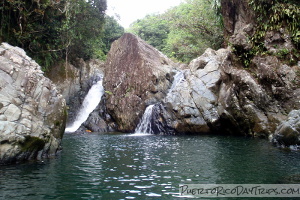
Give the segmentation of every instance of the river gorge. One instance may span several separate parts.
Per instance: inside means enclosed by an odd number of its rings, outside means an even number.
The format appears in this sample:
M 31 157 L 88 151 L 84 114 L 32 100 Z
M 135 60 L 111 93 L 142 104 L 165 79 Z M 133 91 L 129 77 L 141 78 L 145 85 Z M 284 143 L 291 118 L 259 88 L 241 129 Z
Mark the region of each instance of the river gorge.
M 112 43 L 105 62 L 95 59 L 86 60 L 79 58 L 54 65 L 48 72 L 43 72 L 41 67 L 20 48 L 3 42 L 0 46 L 0 199 L 63 199 L 193 199 L 193 197 L 180 195 L 179 184 L 300 184 L 300 75 L 299 46 L 294 45 L 286 27 L 275 30 L 267 30 L 259 45 L 263 52 L 254 52 L 256 43 L 252 40 L 259 31 L 254 10 L 248 0 L 222 0 L 220 5 L 224 23 L 224 41 L 223 48 L 217 49 L 207 48 L 203 54 L 188 63 L 181 63 L 169 58 L 161 52 L 134 34 L 126 33 Z M 289 52 L 286 57 L 282 57 L 282 52 Z M 225 199 L 243 199 L 241 198 L 221 198 Z

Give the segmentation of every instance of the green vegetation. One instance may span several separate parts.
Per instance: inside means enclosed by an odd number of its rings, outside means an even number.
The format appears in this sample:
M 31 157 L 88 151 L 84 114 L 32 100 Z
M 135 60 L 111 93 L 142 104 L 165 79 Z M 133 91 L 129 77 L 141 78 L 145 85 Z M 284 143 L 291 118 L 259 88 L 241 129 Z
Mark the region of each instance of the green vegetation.
M 286 27 L 290 35 L 293 42 L 298 49 L 300 46 L 300 1 L 296 0 L 250 0 L 249 3 L 256 13 L 259 14 L 257 19 L 258 25 L 258 31 L 257 31 L 254 39 L 259 40 L 265 36 L 266 31 L 275 30 L 279 30 L 282 28 Z
M 168 35 L 170 31 L 170 27 L 169 20 L 165 19 L 164 15 L 147 15 L 146 17 L 133 23 L 128 31 L 137 35 L 147 42 L 148 43 L 156 48 L 161 51 L 163 51 L 166 46 L 166 41 L 168 37 Z
M 106 4 L 106 0 L 42 0 L 38 1 L 34 0 L 2 0 L 0 3 L 0 42 L 7 42 L 11 44 L 22 48 L 46 70 L 49 67 L 57 62 L 65 59 L 70 60 L 79 57 L 84 59 L 97 58 L 105 59 L 105 55 L 108 51 L 112 39 L 123 34 L 122 29 L 113 18 L 105 17 Z M 111 26 L 113 30 L 109 31 L 106 29 Z M 113 36 L 106 34 L 114 34 Z
M 207 0 L 186 0 L 186 3 L 182 3 L 182 4 L 169 10 L 163 14 L 157 14 L 149 15 L 144 18 L 133 23 L 128 31 L 137 35 L 161 51 L 168 56 L 182 62 L 188 62 L 202 54 L 207 47 L 218 49 L 223 42 L 222 23 L 222 19 L 220 13 L 215 11 L 220 9 L 219 1 Z
M 106 57 L 106 56 L 110 49 L 112 42 L 116 40 L 124 34 L 124 28 L 118 24 L 118 23 L 113 17 L 107 16 L 105 18 L 105 22 L 103 35 L 102 42 L 102 48 L 98 50 L 99 54 L 97 55 L 101 55 L 102 52 L 102 56 L 98 57 L 101 58 L 103 61 Z
M 26 137 L 24 143 L 21 144 L 21 150 L 24 152 L 28 152 L 39 151 L 43 149 L 45 145 L 45 141 L 37 137 L 27 136 Z
M 300 46 L 300 1 L 296 0 L 249 0 L 249 5 L 251 6 L 258 17 L 256 19 L 256 30 L 253 36 L 249 37 L 249 41 L 253 44 L 253 48 L 249 51 L 240 52 L 238 56 L 239 56 L 245 66 L 247 67 L 251 64 L 251 59 L 256 55 L 274 55 L 291 65 L 295 64 L 300 58 L 299 50 Z M 273 47 L 279 50 L 275 52 L 277 53 L 268 52 L 265 47 L 264 42 L 266 35 L 269 31 L 283 32 L 290 37 L 295 49 L 289 49 L 285 48 L 281 49 L 275 46 Z
M 0 40 L 22 48 L 46 70 L 53 65 L 65 60 L 71 61 L 78 57 L 84 59 L 97 58 L 105 60 L 112 42 L 120 37 L 124 32 L 124 28 L 120 26 L 114 18 L 105 15 L 106 5 L 106 0 L 0 0 Z M 187 63 L 202 54 L 208 47 L 216 49 L 220 48 L 223 43 L 221 0 L 185 0 L 185 2 L 176 7 L 171 8 L 166 13 L 148 15 L 144 19 L 138 20 L 132 24 L 128 31 L 137 35 L 174 60 Z M 236 54 L 247 68 L 250 64 L 252 58 L 256 55 L 275 55 L 291 64 L 295 64 L 300 58 L 300 0 L 248 0 L 249 4 L 256 13 L 257 21 L 254 35 L 249 36 L 249 42 L 254 47 L 248 50 L 242 49 L 236 49 Z M 283 30 L 291 39 L 296 49 L 280 49 L 274 53 L 267 52 L 264 42 L 267 31 Z

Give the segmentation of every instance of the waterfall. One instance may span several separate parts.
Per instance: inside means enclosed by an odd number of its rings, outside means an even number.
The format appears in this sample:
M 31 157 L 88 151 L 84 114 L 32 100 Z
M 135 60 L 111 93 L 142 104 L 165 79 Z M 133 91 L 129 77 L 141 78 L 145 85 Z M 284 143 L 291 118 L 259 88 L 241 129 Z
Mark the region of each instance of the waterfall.
M 152 127 L 151 123 L 152 119 L 152 113 L 154 106 L 155 105 L 149 105 L 146 109 L 143 115 L 142 119 L 135 130 L 135 134 L 153 134 L 153 131 L 151 125 Z
M 171 87 L 168 93 L 168 94 L 172 92 L 177 85 L 183 80 L 184 80 L 184 73 L 182 71 L 178 71 L 174 77 L 174 79 Z
M 73 124 L 65 129 L 65 132 L 75 132 L 81 125 L 83 123 L 86 121 L 89 115 L 97 106 L 100 103 L 102 95 L 104 94 L 104 89 L 102 85 L 102 79 L 99 81 L 91 87 L 89 91 L 85 97 L 83 102 L 81 106 Z
M 138 134 L 142 134 L 140 135 L 147 134 L 154 134 L 154 132 L 163 132 L 163 127 L 155 121 L 155 117 L 156 118 L 153 113 L 154 107 L 156 105 L 149 105 L 146 109 L 140 122 L 135 130 L 135 135 Z M 174 79 L 170 89 L 169 90 L 167 96 L 171 94 L 172 92 L 177 86 L 180 82 L 184 80 L 184 74 L 182 71 L 178 71 L 174 77 Z

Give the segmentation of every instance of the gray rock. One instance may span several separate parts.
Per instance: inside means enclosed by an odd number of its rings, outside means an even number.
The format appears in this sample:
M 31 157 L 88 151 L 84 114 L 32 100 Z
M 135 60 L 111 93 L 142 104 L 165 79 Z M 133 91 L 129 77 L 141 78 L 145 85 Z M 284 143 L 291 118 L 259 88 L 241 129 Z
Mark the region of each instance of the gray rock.
M 288 118 L 287 120 L 282 122 L 278 127 L 273 135 L 270 136 L 270 138 L 273 143 L 285 146 L 296 145 L 300 145 L 300 110 L 294 110 L 289 113 Z
M 66 116 L 66 106 L 64 98 L 58 93 L 56 87 L 49 79 L 44 77 L 39 65 L 25 54 L 24 50 L 17 47 L 13 47 L 5 43 L 0 46 L 1 51 L 0 62 L 0 164 L 24 160 L 37 158 L 37 154 L 41 157 L 45 157 L 53 155 L 60 147 L 60 143 L 64 132 Z
M 221 68 L 222 64 L 227 58 L 230 53 L 230 49 L 220 49 L 218 52 L 211 49 L 207 49 L 204 54 L 191 62 L 188 70 L 183 70 L 185 79 L 183 79 L 177 83 L 173 90 L 170 91 L 164 100 L 164 103 L 168 105 L 173 111 L 173 114 L 175 119 L 172 126 L 177 132 L 194 133 L 212 132 L 210 127 L 218 121 L 220 117 L 218 112 L 217 105 L 219 86 L 221 79 Z

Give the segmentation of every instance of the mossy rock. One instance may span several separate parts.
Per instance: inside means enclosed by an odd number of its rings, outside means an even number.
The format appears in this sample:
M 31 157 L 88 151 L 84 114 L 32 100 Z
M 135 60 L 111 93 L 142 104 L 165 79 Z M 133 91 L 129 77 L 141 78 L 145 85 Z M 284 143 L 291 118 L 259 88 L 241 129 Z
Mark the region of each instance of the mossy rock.
M 24 152 L 34 152 L 39 151 L 43 149 L 45 145 L 45 141 L 37 137 L 27 136 L 24 142 L 20 145 L 21 147 L 21 151 Z

